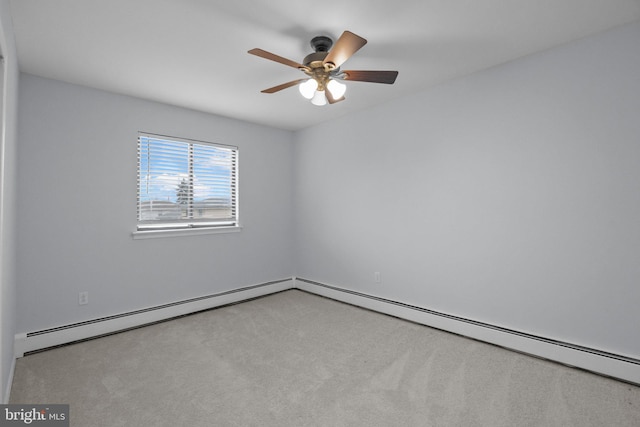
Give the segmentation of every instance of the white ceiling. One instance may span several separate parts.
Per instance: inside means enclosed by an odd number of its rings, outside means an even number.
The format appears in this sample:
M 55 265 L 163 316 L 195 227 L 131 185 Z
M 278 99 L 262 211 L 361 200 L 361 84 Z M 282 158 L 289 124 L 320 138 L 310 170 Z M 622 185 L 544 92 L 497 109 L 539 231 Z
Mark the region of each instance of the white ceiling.
M 490 67 L 616 26 L 640 19 L 640 0 L 372 0 L 366 1 L 244 0 L 11 0 L 20 69 L 27 73 L 176 105 L 290 130 L 296 130 L 422 90 L 450 79 Z M 399 70 L 399 77 L 394 85 L 348 82 L 347 101 L 321 107 L 314 106 L 300 96 L 295 87 L 273 94 L 261 94 L 260 90 L 304 76 L 301 71 L 245 53 L 255 46 L 299 62 L 312 51 L 308 40 L 317 35 L 327 35 L 335 39 L 347 29 L 367 39 L 369 43 L 353 56 L 343 68 L 369 70 Z

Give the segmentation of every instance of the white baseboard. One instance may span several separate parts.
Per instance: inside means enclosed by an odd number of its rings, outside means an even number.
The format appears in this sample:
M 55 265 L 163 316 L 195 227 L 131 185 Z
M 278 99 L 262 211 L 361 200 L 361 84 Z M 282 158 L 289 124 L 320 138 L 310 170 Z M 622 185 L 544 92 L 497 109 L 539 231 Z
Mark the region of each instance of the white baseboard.
M 640 386 L 640 363 L 639 359 L 536 336 L 529 334 L 457 317 L 410 305 L 300 278 L 295 278 L 295 288 L 305 291 L 414 322 L 528 354 L 636 384 Z
M 293 288 L 294 284 L 293 278 L 281 280 L 232 290 L 220 293 L 131 312 L 53 328 L 25 333 L 19 333 L 15 335 L 15 357 L 23 357 L 25 353 L 44 349 L 137 327 L 172 318 L 258 297 Z

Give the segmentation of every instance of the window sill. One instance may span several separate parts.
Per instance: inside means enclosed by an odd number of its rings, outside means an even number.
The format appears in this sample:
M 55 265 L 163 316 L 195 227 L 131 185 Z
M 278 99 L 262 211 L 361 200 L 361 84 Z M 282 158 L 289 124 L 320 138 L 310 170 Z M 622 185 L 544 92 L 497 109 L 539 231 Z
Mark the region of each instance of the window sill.
M 173 229 L 167 230 L 154 230 L 136 231 L 132 232 L 132 238 L 137 240 L 138 239 L 164 238 L 171 237 L 191 236 L 198 235 L 229 233 L 240 232 L 242 228 L 241 226 L 229 226 L 227 227 L 212 227 L 208 228 L 204 227 L 200 228 Z

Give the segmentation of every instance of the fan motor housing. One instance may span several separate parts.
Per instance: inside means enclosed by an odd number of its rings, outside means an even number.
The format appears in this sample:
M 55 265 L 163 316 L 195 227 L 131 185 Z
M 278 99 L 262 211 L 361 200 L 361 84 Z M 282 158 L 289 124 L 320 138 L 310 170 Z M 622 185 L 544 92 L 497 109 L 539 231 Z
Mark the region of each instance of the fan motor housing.
M 323 67 L 323 62 L 325 58 L 328 54 L 328 52 L 315 52 L 306 56 L 303 61 L 304 65 L 311 68 L 318 68 Z
M 324 67 L 324 63 L 323 62 L 333 44 L 332 38 L 325 36 L 315 36 L 310 42 L 311 47 L 313 48 L 315 52 L 308 55 L 304 58 L 303 63 L 306 66 L 312 69 Z

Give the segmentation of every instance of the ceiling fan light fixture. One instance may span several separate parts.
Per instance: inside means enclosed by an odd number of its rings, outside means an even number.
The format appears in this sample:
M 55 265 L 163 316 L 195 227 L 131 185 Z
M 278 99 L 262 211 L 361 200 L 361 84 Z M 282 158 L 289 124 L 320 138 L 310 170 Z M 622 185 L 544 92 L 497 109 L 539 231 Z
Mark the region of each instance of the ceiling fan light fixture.
M 330 92 L 334 99 L 338 100 L 339 99 L 343 97 L 346 91 L 346 85 L 334 79 L 331 79 L 327 84 L 327 88 Z
M 317 81 L 314 79 L 309 79 L 299 84 L 299 90 L 302 96 L 310 100 L 313 98 L 318 86 Z
M 323 106 L 327 104 L 327 100 L 324 91 L 316 90 L 311 100 L 311 104 L 318 106 Z
M 335 43 L 328 36 L 316 36 L 311 41 L 311 45 L 315 52 L 306 56 L 301 63 L 280 56 L 258 48 L 251 49 L 247 53 L 294 68 L 304 73 L 306 77 L 295 80 L 266 89 L 260 92 L 272 94 L 297 85 L 302 96 L 318 106 L 340 102 L 345 100 L 344 94 L 347 88 L 342 80 L 391 84 L 395 82 L 399 71 L 353 70 L 341 70 L 341 65 L 366 44 L 367 40 L 349 31 L 345 30 Z

